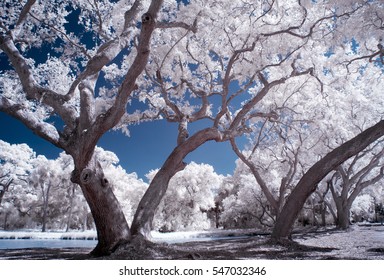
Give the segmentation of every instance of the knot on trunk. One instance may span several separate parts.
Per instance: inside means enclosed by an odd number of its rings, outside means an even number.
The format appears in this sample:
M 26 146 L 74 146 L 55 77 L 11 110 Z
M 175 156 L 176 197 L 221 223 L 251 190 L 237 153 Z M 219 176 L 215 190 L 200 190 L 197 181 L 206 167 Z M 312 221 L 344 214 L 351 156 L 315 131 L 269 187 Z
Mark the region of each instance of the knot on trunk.
M 154 20 L 151 14 L 149 13 L 144 13 L 142 16 L 142 23 L 145 24 L 153 23 Z
M 85 169 L 81 172 L 80 179 L 81 183 L 86 184 L 90 183 L 94 175 L 94 172 L 90 169 Z
M 103 177 L 101 179 L 101 183 L 102 187 L 106 188 L 107 187 L 109 186 L 109 180 L 108 182 L 107 178 Z

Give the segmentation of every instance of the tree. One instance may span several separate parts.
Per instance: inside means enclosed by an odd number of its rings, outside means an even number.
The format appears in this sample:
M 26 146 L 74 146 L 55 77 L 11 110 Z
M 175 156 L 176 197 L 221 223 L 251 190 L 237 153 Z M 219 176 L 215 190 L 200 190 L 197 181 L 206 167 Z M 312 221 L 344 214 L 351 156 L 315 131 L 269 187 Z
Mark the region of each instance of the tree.
M 275 91 L 281 90 L 288 81 L 300 81 L 306 78 L 312 79 L 313 87 L 306 89 L 312 92 L 312 98 L 322 93 L 326 96 L 325 86 L 329 85 L 338 91 L 338 87 L 342 87 L 346 79 L 338 79 L 338 73 L 331 67 L 338 65 L 347 66 L 349 74 L 354 72 L 354 79 L 359 71 L 350 64 L 345 52 L 346 46 L 352 39 L 369 41 L 369 45 L 376 41 L 381 27 L 376 24 L 383 17 L 375 11 L 382 5 L 377 1 L 369 2 L 363 1 L 333 2 L 321 3 L 305 1 L 285 1 L 283 7 L 276 1 L 258 1 L 253 3 L 217 1 L 213 4 L 208 4 L 197 1 L 183 7 L 174 17 L 189 19 L 197 29 L 180 29 L 176 32 L 163 32 L 153 38 L 159 47 L 152 51 L 151 61 L 139 86 L 148 89 L 143 91 L 140 100 L 147 102 L 168 121 L 178 123 L 179 129 L 176 148 L 169 156 L 149 187 L 140 204 L 132 226 L 133 234 L 148 234 L 158 205 L 166 191 L 171 177 L 185 166 L 183 159 L 196 148 L 208 141 L 226 141 L 242 135 L 249 130 L 250 119 L 273 116 L 273 108 L 264 105 L 264 98 Z M 370 35 L 359 26 L 361 17 L 367 17 Z M 195 123 L 208 123 L 204 129 L 189 129 Z M 355 27 L 354 37 L 350 37 L 351 26 Z M 378 57 L 378 53 L 371 50 L 372 58 Z M 377 68 L 377 64 L 364 69 Z M 220 39 L 212 41 L 211 37 Z
M 321 34 L 326 33 L 324 25 L 337 19 L 344 20 L 356 11 L 356 7 L 352 8 L 343 7 L 342 12 L 334 14 L 313 3 L 303 3 L 299 1 L 287 1 L 283 7 L 276 1 L 257 1 L 253 3 L 245 3 L 241 1 L 216 1 L 212 3 L 201 1 L 195 1 L 179 8 L 178 13 L 168 15 L 174 22 L 180 18 L 193 23 L 192 28 L 178 29 L 174 31 L 165 30 L 155 35 L 153 40 L 158 47 L 152 50 L 150 60 L 145 73 L 138 82 L 139 88 L 144 88 L 139 97 L 140 101 L 146 102 L 165 120 L 178 123 L 178 135 L 175 148 L 165 161 L 140 202 L 131 230 L 133 234 L 149 235 L 152 226 L 152 222 L 158 206 L 167 189 L 170 179 L 179 171 L 185 168 L 184 158 L 207 141 L 227 141 L 235 137 L 239 137 L 248 131 L 251 119 L 265 117 L 273 112 L 261 105 L 264 97 L 277 90 L 287 82 L 295 80 L 306 79 L 313 80 L 316 85 L 312 90 L 317 92 L 321 91 L 322 84 L 318 77 L 321 71 L 312 61 L 313 51 L 318 38 L 311 40 L 315 32 Z M 303 16 L 299 21 L 296 15 L 299 10 Z M 325 12 L 327 16 L 316 16 Z M 256 108 L 259 104 L 263 111 Z
M 156 18 L 163 1 L 151 1 L 148 5 L 142 1 L 100 1 L 92 3 L 85 1 L 67 1 L 44 3 L 32 0 L 26 1 L 3 1 L 0 8 L 7 16 L 0 19 L 0 50 L 9 60 L 9 67 L 1 72 L 1 88 L 0 109 L 20 120 L 36 134 L 65 151 L 73 157 L 75 168 L 72 174 L 72 181 L 80 185 L 91 210 L 97 227 L 98 243 L 92 254 L 99 255 L 108 254 L 120 243 L 130 240 L 129 228 L 119 205 L 97 160 L 93 155 L 96 143 L 104 133 L 116 125 L 124 114 L 128 100 L 137 87 L 135 81 L 146 65 L 150 49 L 150 38 L 156 27 Z M 123 78 L 115 79 L 98 92 L 97 83 L 103 81 L 103 75 L 108 81 L 108 76 L 103 74 L 114 59 L 119 57 L 124 56 L 122 66 L 124 73 Z M 40 56 L 39 50 L 46 50 L 47 55 Z
M 225 228 L 250 228 L 271 227 L 273 224 L 270 206 L 263 194 L 254 177 L 245 164 L 240 160 L 236 160 L 236 168 L 233 175 L 224 187 L 224 194 L 222 199 L 219 204 L 222 209 L 220 216 L 220 224 Z
M 25 144 L 20 144 L 10 145 L 10 144 L 0 140 L 0 202 L 0 206 L 5 193 L 10 190 L 11 185 L 14 185 L 20 183 L 20 181 L 26 181 L 26 178 L 29 173 L 31 169 L 31 162 L 35 156 L 35 154 L 32 149 Z
M 286 84 L 283 91 L 273 92 L 264 99 L 264 103 L 270 103 L 273 108 L 273 113 L 264 115 L 262 119 L 255 122 L 251 128 L 247 148 L 241 152 L 235 140 L 231 138 L 231 145 L 233 150 L 239 158 L 247 167 L 249 173 L 253 175 L 264 196 L 268 203 L 269 213 L 273 221 L 278 217 L 292 189 L 303 174 L 325 150 L 321 140 L 325 137 L 319 126 L 319 112 L 327 110 L 327 103 L 325 98 L 312 98 L 308 90 L 314 86 L 305 80 L 301 83 Z
M 36 156 L 33 150 L 25 144 L 16 144 L 12 145 L 0 140 L 0 216 L 3 218 L 1 224 L 5 230 L 9 228 L 16 228 L 25 223 L 31 223 L 31 208 L 23 202 L 28 201 L 32 204 L 36 201 L 34 190 L 27 185 L 27 180 L 32 168 L 32 163 Z
M 85 201 L 76 197 L 76 185 L 70 181 L 70 174 L 73 169 L 73 162 L 71 157 L 62 152 L 57 159 L 49 160 L 44 156 L 40 155 L 32 161 L 33 168 L 28 179 L 29 184 L 33 186 L 37 194 L 37 205 L 33 205 L 35 218 L 41 226 L 44 233 L 48 227 L 56 229 L 61 229 L 66 227 L 68 231 L 74 217 L 74 208 L 80 207 L 83 213 L 76 213 L 81 216 L 87 215 L 88 210 L 84 207 Z
M 19 229 L 23 228 L 34 229 L 39 225 L 45 232 L 48 228 L 57 230 L 62 229 L 88 229 L 90 223 L 88 219 L 89 209 L 77 185 L 70 181 L 70 175 L 74 167 L 72 157 L 63 152 L 56 159 L 50 160 L 41 155 L 36 156 L 35 152 L 26 144 L 11 145 L 0 140 L 1 149 L 0 154 L 2 170 L 13 179 L 10 187 L 4 195 L 4 205 L 0 206 L 0 215 L 5 215 L 2 224 L 4 229 L 11 228 Z M 142 180 L 138 179 L 135 173 L 128 174 L 118 164 L 119 160 L 113 152 L 106 151 L 100 147 L 96 147 L 95 152 L 106 174 L 111 180 L 110 184 L 117 197 L 122 203 L 122 208 L 128 221 L 132 221 L 133 215 L 139 201 L 147 186 Z M 129 188 L 125 187 L 128 183 Z
M 351 212 L 351 221 L 354 222 L 367 222 L 367 221 L 371 222 L 375 221 L 375 199 L 370 194 L 362 192 L 359 196 L 358 195 L 352 205 L 350 210 Z
M 30 178 L 30 182 L 38 190 L 37 192 L 39 193 L 41 202 L 42 202 L 39 213 L 41 213 L 42 232 L 45 232 L 47 223 L 50 199 L 50 194 L 53 187 L 56 187 L 58 174 L 56 174 L 57 168 L 53 167 L 54 163 L 53 161 L 50 161 L 43 156 L 38 156 L 34 164 L 34 168 Z
M 340 228 L 344 229 L 349 228 L 351 208 L 353 203 L 360 193 L 366 188 L 374 185 L 384 177 L 384 168 L 382 165 L 381 161 L 384 151 L 382 146 L 382 142 L 379 142 L 363 151 L 355 156 L 349 161 L 348 161 L 336 168 L 336 171 L 328 182 L 337 210 L 337 224 Z

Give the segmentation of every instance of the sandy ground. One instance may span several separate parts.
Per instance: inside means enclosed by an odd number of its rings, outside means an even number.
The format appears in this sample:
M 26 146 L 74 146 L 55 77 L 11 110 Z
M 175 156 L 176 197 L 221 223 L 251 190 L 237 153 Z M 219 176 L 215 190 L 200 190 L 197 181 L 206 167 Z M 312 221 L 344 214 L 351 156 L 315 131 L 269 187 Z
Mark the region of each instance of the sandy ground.
M 354 225 L 348 231 L 332 230 L 320 230 L 316 232 L 298 233 L 293 236 L 294 243 L 281 245 L 271 244 L 268 240 L 268 236 L 263 235 L 247 236 L 232 236 L 234 238 L 196 242 L 187 242 L 175 244 L 157 243 L 147 247 L 146 253 L 132 254 L 132 250 L 128 248 L 124 249 L 120 249 L 114 254 L 104 259 L 132 259 L 136 258 L 143 259 L 284 259 L 312 259 L 316 260 L 321 259 L 335 259 L 384 260 L 384 226 L 360 226 Z M 89 259 L 89 253 L 92 248 L 65 248 L 61 249 L 33 248 L 27 249 L 0 250 L 0 259 Z

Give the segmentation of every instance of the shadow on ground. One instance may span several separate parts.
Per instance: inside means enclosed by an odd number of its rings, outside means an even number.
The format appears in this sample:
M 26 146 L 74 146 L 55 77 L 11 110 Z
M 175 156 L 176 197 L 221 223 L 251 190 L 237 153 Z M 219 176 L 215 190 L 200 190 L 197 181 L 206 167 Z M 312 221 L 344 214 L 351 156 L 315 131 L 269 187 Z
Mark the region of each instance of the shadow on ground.
M 384 247 L 379 247 L 365 248 L 365 254 L 356 258 L 355 254 L 344 255 L 338 255 L 340 249 L 328 247 L 320 247 L 304 245 L 296 242 L 287 242 L 283 244 L 270 243 L 268 235 L 235 237 L 223 240 L 201 241 L 175 244 L 155 243 L 144 241 L 138 244 L 127 244 L 118 248 L 112 255 L 97 259 L 126 259 L 173 260 L 177 259 L 184 260 L 192 259 L 205 260 L 211 259 L 224 260 L 247 259 L 296 260 L 355 259 L 384 259 Z M 92 259 L 89 254 L 92 248 L 68 248 L 58 249 L 34 248 L 32 249 L 22 249 L 0 250 L 0 259 L 20 259 L 43 260 L 52 259 L 75 260 Z M 325 234 L 329 235 L 338 234 L 331 231 L 326 233 L 313 233 L 302 235 L 299 238 L 311 238 L 316 239 Z

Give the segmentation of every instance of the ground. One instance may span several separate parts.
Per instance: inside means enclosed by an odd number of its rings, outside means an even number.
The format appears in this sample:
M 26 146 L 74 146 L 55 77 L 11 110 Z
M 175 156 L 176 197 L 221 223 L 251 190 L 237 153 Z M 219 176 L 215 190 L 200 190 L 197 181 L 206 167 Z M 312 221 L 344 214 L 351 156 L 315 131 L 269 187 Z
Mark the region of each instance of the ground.
M 359 226 L 355 225 L 346 231 L 331 229 L 319 229 L 315 231 L 307 229 L 296 232 L 292 237 L 294 242 L 278 245 L 270 243 L 268 235 L 261 235 L 249 233 L 245 235 L 231 234 L 225 238 L 207 241 L 199 241 L 170 244 L 161 242 L 136 244 L 134 250 L 130 246 L 118 249 L 115 253 L 103 259 L 131 259 L 135 258 L 144 259 L 314 259 L 357 259 L 361 260 L 384 259 L 384 226 Z M 51 249 L 36 248 L 34 249 L 0 250 L 0 259 L 89 259 L 89 248 Z

